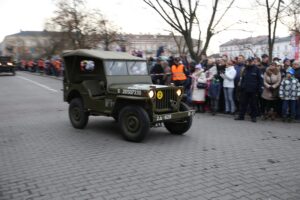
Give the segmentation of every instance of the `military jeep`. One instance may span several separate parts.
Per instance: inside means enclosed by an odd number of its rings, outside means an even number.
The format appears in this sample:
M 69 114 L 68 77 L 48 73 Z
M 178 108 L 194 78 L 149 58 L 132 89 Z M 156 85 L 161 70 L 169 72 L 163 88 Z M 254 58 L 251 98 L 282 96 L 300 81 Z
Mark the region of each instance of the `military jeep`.
M 63 89 L 64 101 L 69 102 L 69 117 L 73 128 L 82 129 L 87 125 L 89 116 L 106 116 L 113 117 L 118 123 L 123 136 L 126 140 L 139 142 L 143 140 L 151 127 L 155 127 L 159 124 L 163 124 L 170 133 L 179 135 L 185 133 L 191 127 L 194 110 L 190 110 L 188 106 L 182 101 L 184 91 L 182 87 L 159 85 L 152 84 L 151 78 L 148 72 L 146 62 L 144 59 L 125 53 L 93 50 L 78 49 L 80 50 L 67 51 L 62 54 L 65 66 L 63 85 Z
M 8 56 L 0 56 L 0 73 L 4 72 L 5 73 L 12 73 L 12 75 L 15 75 L 15 64 L 12 59 L 12 57 Z

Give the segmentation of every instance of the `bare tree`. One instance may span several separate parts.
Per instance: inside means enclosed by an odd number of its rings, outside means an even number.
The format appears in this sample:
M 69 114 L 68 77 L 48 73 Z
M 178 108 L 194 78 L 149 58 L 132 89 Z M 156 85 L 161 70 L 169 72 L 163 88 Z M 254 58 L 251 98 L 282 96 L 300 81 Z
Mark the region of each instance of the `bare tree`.
M 118 32 L 118 28 L 114 27 L 109 21 L 103 18 L 104 19 L 102 19 L 98 21 L 99 27 L 100 29 L 98 33 L 99 39 L 103 45 L 104 46 L 104 50 L 109 51 L 111 45 L 117 43 L 121 41 L 124 42 L 122 38 L 120 33 Z
M 181 37 L 175 35 L 174 32 L 170 31 L 170 35 L 171 35 L 177 47 L 177 49 L 180 55 L 181 54 L 186 54 L 188 50 L 186 49 L 187 47 L 183 37 L 179 36 Z
M 40 57 L 48 57 L 61 53 L 63 50 L 68 49 L 69 49 L 70 46 L 72 46 L 72 40 L 68 37 L 68 33 L 66 32 L 46 32 L 47 34 L 47 42 L 37 41 L 37 48 L 43 50 L 41 51 L 40 52 Z
M 175 30 L 182 35 L 185 40 L 190 55 L 194 60 L 199 61 L 199 54 L 205 54 L 209 46 L 210 41 L 213 35 L 217 34 L 216 28 L 220 23 L 225 15 L 231 7 L 235 0 L 230 0 L 230 2 L 223 13 L 216 17 L 218 10 L 219 0 L 213 0 L 212 13 L 210 17 L 209 23 L 206 30 L 206 39 L 203 46 L 202 50 L 200 49 L 201 45 L 201 33 L 200 22 L 197 16 L 199 5 L 199 0 L 142 0 L 157 12 L 162 18 L 166 22 Z M 198 44 L 196 45 L 193 44 L 192 34 L 194 27 L 198 27 Z M 195 45 L 197 48 L 195 49 Z
M 53 30 L 60 31 L 64 33 L 62 36 L 67 36 L 70 44 L 70 49 L 85 48 L 93 48 L 98 47 L 102 41 L 105 50 L 109 50 L 109 46 L 114 42 L 118 41 L 118 29 L 113 26 L 111 22 L 105 19 L 99 10 L 92 10 L 86 8 L 84 0 L 57 0 L 57 8 L 54 13 L 54 17 L 50 19 L 46 25 L 46 30 Z M 67 38 L 62 38 L 60 39 L 64 40 Z
M 264 7 L 266 11 L 267 17 L 268 37 L 268 49 L 269 59 L 269 63 L 272 62 L 273 50 L 276 37 L 276 33 L 277 27 L 280 17 L 281 13 L 286 9 L 286 6 L 283 0 L 265 0 L 259 1 L 261 0 L 256 0 L 257 4 Z
M 287 6 L 286 9 L 284 11 L 283 16 L 281 16 L 280 21 L 289 28 L 292 33 L 300 33 L 300 0 L 290 0 L 287 4 L 286 2 Z

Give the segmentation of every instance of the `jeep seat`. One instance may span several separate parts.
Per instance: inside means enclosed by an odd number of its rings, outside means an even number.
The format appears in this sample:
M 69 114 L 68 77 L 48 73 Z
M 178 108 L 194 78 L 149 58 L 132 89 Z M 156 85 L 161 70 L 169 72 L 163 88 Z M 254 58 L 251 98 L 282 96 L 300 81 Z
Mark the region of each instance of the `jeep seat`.
M 101 88 L 101 86 L 99 82 L 101 81 L 98 80 L 86 80 L 82 82 L 83 85 L 88 92 L 90 97 L 95 98 L 100 97 L 98 96 L 103 96 L 105 93 L 104 88 Z

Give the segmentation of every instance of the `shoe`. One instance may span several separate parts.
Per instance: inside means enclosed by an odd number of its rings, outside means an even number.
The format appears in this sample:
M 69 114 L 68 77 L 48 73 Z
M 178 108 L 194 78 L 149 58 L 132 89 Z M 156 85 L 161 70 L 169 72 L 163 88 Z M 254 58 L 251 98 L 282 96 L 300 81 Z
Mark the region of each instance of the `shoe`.
M 231 112 L 228 114 L 232 115 L 235 115 L 235 112 Z
M 233 120 L 244 120 L 244 118 L 242 117 L 238 117 Z
M 229 111 L 225 111 L 224 114 L 230 114 L 230 112 Z
M 255 118 L 251 118 L 251 121 L 255 123 L 256 122 L 257 122 L 256 118 L 254 117 Z

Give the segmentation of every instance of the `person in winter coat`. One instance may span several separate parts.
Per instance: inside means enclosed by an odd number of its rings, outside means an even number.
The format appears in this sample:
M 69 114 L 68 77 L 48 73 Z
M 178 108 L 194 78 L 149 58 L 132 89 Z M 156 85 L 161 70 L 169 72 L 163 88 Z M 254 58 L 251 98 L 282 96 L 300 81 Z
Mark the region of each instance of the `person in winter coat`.
M 234 80 L 236 75 L 236 71 L 231 60 L 229 60 L 226 64 L 225 73 L 223 74 L 221 74 L 221 76 L 224 80 L 223 83 L 223 87 L 225 103 L 225 113 L 228 114 L 234 114 L 235 110 L 235 105 L 234 98 L 233 94 L 235 85 L 234 84 Z
M 192 74 L 191 76 L 192 78 L 192 82 L 191 89 L 192 93 L 191 98 L 193 103 L 197 108 L 196 112 L 203 112 L 205 111 L 204 108 L 205 101 L 206 91 L 207 82 L 205 73 L 201 65 L 202 64 L 199 64 L 195 66 L 195 70 Z M 198 83 L 202 84 L 202 87 L 197 87 Z
M 222 87 L 220 79 L 218 75 L 215 75 L 213 79 L 211 80 L 210 85 L 208 91 L 208 95 L 210 99 L 210 108 L 212 115 L 215 115 L 218 110 L 218 106 L 220 94 L 221 88 Z
M 207 62 L 207 66 L 205 70 L 206 79 L 207 83 L 207 91 L 209 88 L 212 80 L 217 74 L 217 67 L 215 63 L 215 59 L 213 58 L 209 58 Z M 207 98 L 206 105 L 209 107 L 211 107 L 211 102 L 210 98 Z M 208 92 L 207 93 L 208 95 Z
M 207 67 L 205 70 L 205 71 L 207 82 L 210 82 L 214 77 L 217 73 L 217 68 L 215 64 L 215 60 L 213 58 L 209 58 L 208 60 Z
M 281 82 L 281 74 L 279 69 L 275 63 L 272 63 L 266 70 L 263 80 L 264 86 L 263 92 L 261 96 L 265 101 L 265 112 L 263 118 L 264 119 L 271 118 L 273 121 L 275 118 L 275 112 L 273 111 L 277 110 L 277 103 L 279 87 Z
M 245 66 L 245 57 L 243 55 L 239 55 L 237 59 L 236 64 L 234 67 L 236 71 L 236 75 L 234 81 L 235 86 L 234 93 L 234 97 L 235 105 L 236 105 L 238 110 L 239 110 L 240 98 L 240 93 L 241 93 L 239 84 L 240 80 L 240 77 L 241 71 Z
M 157 58 L 157 62 L 153 67 L 150 72 L 152 78 L 152 82 L 155 84 L 158 84 L 163 85 L 164 83 L 164 70 L 161 64 L 163 60 L 159 57 Z
M 300 84 L 298 80 L 294 76 L 295 70 L 291 68 L 287 71 L 287 73 L 286 77 L 282 80 L 279 91 L 279 97 L 283 100 L 282 105 L 282 111 L 283 121 L 290 120 L 288 121 L 292 121 L 295 119 L 296 113 L 296 103 L 300 96 Z M 290 110 L 290 113 L 288 113 L 288 110 Z
M 258 112 L 257 103 L 257 96 L 262 93 L 261 92 L 262 84 L 261 73 L 259 69 L 254 65 L 254 58 L 248 58 L 245 67 L 241 72 L 240 88 L 241 88 L 240 108 L 239 115 L 235 120 L 244 120 L 244 117 L 247 111 L 249 105 L 250 105 L 251 113 L 250 112 L 252 122 L 256 122 L 257 110 Z
M 292 66 L 295 71 L 295 73 L 294 77 L 300 82 L 300 65 L 299 61 L 294 61 Z M 299 98 L 297 102 L 297 106 L 296 119 L 299 120 L 300 120 L 300 99 Z

